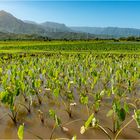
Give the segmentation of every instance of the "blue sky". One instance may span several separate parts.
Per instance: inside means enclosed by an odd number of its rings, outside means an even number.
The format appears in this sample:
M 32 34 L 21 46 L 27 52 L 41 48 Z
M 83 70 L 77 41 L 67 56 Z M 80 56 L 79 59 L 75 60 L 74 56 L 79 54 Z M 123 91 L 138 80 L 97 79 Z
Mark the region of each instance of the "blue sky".
M 11 1 L 4 1 L 0 0 L 0 10 L 4 10 L 9 12 L 11 13 L 18 18 L 24 20 L 30 20 L 38 22 L 52 21 L 62 23 L 64 23 L 69 26 L 84 26 L 105 27 L 111 26 L 116 27 L 127 27 L 140 28 L 140 1 L 87 1 L 57 1 Z

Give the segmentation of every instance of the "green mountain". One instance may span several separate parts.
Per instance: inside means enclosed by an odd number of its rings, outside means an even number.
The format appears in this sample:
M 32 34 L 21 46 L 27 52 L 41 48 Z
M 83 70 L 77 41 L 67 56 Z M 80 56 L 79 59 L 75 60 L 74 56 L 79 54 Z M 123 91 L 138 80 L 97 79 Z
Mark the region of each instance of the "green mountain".
M 49 40 L 49 38 L 45 36 L 40 36 L 36 34 L 20 34 L 8 33 L 0 32 L 0 40 Z
M 78 32 L 82 32 L 98 35 L 112 35 L 114 37 L 123 37 L 134 36 L 138 36 L 139 38 L 140 34 L 140 29 L 130 28 L 125 28 L 111 27 L 107 27 L 103 28 L 99 27 L 70 27 L 73 31 Z
M 73 31 L 64 24 L 57 23 L 53 22 L 45 22 L 41 24 L 40 25 L 48 32 L 70 32 Z
M 9 13 L 8 13 L 4 11 L 0 11 L 0 39 L 11 39 L 9 40 L 17 39 L 21 40 L 23 37 L 23 41 L 25 39 L 47 39 L 45 38 L 54 39 L 83 39 L 87 38 L 87 33 L 76 33 L 74 32 L 64 24 L 57 23 L 53 22 L 47 22 L 39 24 L 35 22 L 31 21 L 23 21 L 19 19 L 18 19 Z M 88 35 L 88 38 L 93 38 L 96 36 L 92 35 Z
M 23 21 L 16 18 L 12 15 L 11 14 L 4 11 L 0 11 L 0 31 L 2 32 L 6 32 L 18 34 L 44 34 L 46 33 L 44 29 L 43 29 L 37 25 L 33 24 L 28 24 L 24 22 Z
M 124 37 L 132 36 L 139 37 L 140 35 L 140 29 L 128 28 L 109 27 L 105 28 L 95 27 L 68 27 L 64 24 L 53 22 L 48 22 L 40 23 L 40 24 L 33 21 L 23 21 L 19 19 L 18 19 L 11 14 L 7 12 L 3 11 L 0 11 L 0 31 L 1 33 L 5 33 L 5 39 L 7 35 L 7 39 L 9 35 L 12 36 L 18 37 L 20 35 L 26 36 L 29 35 L 41 37 L 45 38 L 58 39 L 84 39 L 103 38 L 110 38 L 115 37 L 113 38 Z

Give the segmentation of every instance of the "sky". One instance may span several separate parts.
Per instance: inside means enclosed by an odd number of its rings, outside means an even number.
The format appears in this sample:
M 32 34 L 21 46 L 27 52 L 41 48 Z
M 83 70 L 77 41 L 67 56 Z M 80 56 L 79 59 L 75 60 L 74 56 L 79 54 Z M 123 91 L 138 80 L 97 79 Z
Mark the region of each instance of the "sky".
M 23 20 L 28 20 L 35 21 L 39 23 L 47 21 L 51 21 L 65 24 L 68 26 L 83 26 L 102 27 L 123 27 L 136 28 L 140 28 L 140 1 L 109 1 L 63 1 L 31 1 L 14 1 L 10 0 L 10 1 L 5 0 L 5 1 L 0 0 L 0 10 L 4 10 L 11 13 L 12 14 L 16 17 Z

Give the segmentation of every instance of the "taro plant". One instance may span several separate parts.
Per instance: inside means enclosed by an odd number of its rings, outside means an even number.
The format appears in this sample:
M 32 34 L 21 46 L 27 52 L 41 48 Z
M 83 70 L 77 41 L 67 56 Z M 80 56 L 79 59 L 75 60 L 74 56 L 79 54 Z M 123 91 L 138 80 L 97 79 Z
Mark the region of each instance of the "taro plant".
M 65 111 L 67 112 L 70 118 L 72 118 L 72 109 L 74 106 L 76 106 L 76 102 L 74 102 L 74 95 L 73 95 L 72 91 L 68 91 L 66 92 L 66 95 L 65 95 L 66 97 L 65 100 L 63 98 L 61 94 L 61 98 L 64 105 L 65 107 Z M 67 100 L 65 101 L 65 100 Z M 67 102 L 66 102 L 67 101 Z
M 27 105 L 26 105 L 23 103 L 18 103 L 21 105 L 27 110 L 30 115 L 31 111 L 31 108 L 33 101 L 31 94 L 28 99 L 27 97 L 28 101 Z
M 34 79 L 32 79 L 32 83 L 33 91 L 32 91 L 36 96 L 39 104 L 42 104 L 42 102 L 41 98 L 39 94 L 40 94 L 41 90 L 39 89 L 41 85 L 41 80 L 39 79 L 35 79 L 35 77 L 31 77 Z
M 113 139 L 117 140 L 118 137 L 123 130 L 135 120 L 135 121 L 137 125 L 138 129 L 140 129 L 140 109 L 136 110 L 134 110 L 134 114 L 133 114 L 131 119 L 117 132 L 115 138 Z
M 105 90 L 103 90 L 99 93 L 94 94 L 96 95 L 92 95 L 94 96 L 94 100 L 93 107 L 95 113 L 99 113 L 98 112 L 100 108 L 103 97 L 105 94 Z
M 40 120 L 43 125 L 45 121 L 45 117 L 44 113 L 40 110 L 38 110 L 38 115 Z
M 55 123 L 50 136 L 50 139 L 52 139 L 54 132 L 57 127 L 61 127 L 61 120 L 60 119 L 56 114 L 54 110 L 50 109 L 49 111 L 49 115 L 55 122 Z
M 82 134 L 83 134 L 89 129 L 94 128 L 99 129 L 105 134 L 106 134 L 109 139 L 111 139 L 110 135 L 108 133 L 105 129 L 105 128 L 100 125 L 99 126 L 99 121 L 95 118 L 94 114 L 91 114 L 85 122 L 83 126 L 81 127 L 80 132 Z
M 76 107 L 76 102 L 74 102 L 74 97 L 72 89 L 71 91 L 70 88 L 71 84 L 73 84 L 73 81 L 69 81 L 68 83 L 68 87 L 64 94 L 60 93 L 62 92 L 59 93 L 60 97 L 61 100 L 65 108 L 65 110 L 69 116 L 71 119 L 72 117 L 72 109 L 75 105 Z
M 1 92 L 0 96 L 1 100 L 1 102 L 5 104 L 6 105 L 8 105 L 11 113 L 8 113 L 9 116 L 16 125 L 17 123 L 17 115 L 19 107 L 18 105 L 18 108 L 16 107 L 15 102 L 16 96 L 15 92 L 11 92 L 11 90 L 9 88 L 5 91 Z
M 89 103 L 89 99 L 88 95 L 84 92 L 80 94 L 80 99 L 79 99 L 81 104 L 85 105 L 87 110 L 88 116 L 90 112 L 88 104 Z
M 60 129 L 64 132 L 68 132 L 70 130 L 68 128 L 63 125 L 67 125 L 70 123 L 62 123 L 61 119 L 58 117 L 54 110 L 50 109 L 49 112 L 49 116 L 55 121 L 50 137 L 51 140 L 52 138 L 56 128 L 59 128 L 57 127 L 62 128 Z M 74 122 L 69 122 L 72 123 Z
M 112 109 L 108 111 L 107 116 L 108 117 L 112 117 L 113 126 L 113 130 L 112 131 L 114 134 L 118 131 L 120 130 L 121 126 L 125 120 L 126 119 L 126 115 L 129 111 L 129 108 L 125 102 L 123 107 L 122 108 L 120 101 L 121 100 L 114 99 L 112 107 Z

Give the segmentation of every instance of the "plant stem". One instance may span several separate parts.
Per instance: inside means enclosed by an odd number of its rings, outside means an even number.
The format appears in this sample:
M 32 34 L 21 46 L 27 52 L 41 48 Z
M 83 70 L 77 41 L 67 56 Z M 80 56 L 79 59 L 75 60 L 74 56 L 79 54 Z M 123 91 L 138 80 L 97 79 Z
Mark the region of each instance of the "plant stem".
M 25 105 L 21 103 L 19 104 L 23 106 L 24 106 L 28 112 L 28 113 L 32 112 L 30 110 L 30 106 L 29 108 Z
M 41 106 L 42 103 L 41 100 L 37 91 L 36 90 L 36 94 L 38 101 L 38 102 Z
M 90 114 L 89 113 L 89 109 L 87 103 L 86 106 L 88 117 Z
M 57 138 L 54 140 L 69 140 L 71 139 L 65 138 Z
M 53 128 L 50 136 L 50 140 L 51 140 L 56 127 L 56 123 Z
M 113 120 L 113 133 L 116 133 L 116 129 L 115 126 L 116 120 L 115 113 L 113 113 L 112 122 Z
M 81 121 L 83 119 L 78 119 L 68 122 L 61 124 L 64 125 L 68 125 L 78 121 Z
M 15 125 L 17 124 L 16 117 L 11 115 L 11 114 L 8 113 L 9 117 L 11 118 Z
M 97 126 L 107 135 L 110 140 L 111 140 L 111 138 L 107 131 L 101 126 L 99 125 Z
M 114 139 L 114 140 L 118 140 L 117 139 L 119 135 L 125 127 L 126 127 L 131 123 L 133 123 L 131 122 L 135 119 L 133 117 L 130 121 L 119 130 Z

